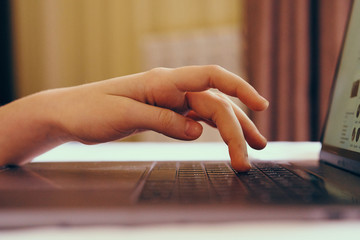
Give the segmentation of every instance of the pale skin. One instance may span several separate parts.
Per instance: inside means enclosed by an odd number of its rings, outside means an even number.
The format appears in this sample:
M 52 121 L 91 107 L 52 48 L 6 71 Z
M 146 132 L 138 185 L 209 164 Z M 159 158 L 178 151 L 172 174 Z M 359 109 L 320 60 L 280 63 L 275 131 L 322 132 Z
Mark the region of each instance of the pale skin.
M 266 140 L 260 133 L 254 124 L 240 108 L 229 100 L 224 94 L 237 97 L 253 111 L 262 111 L 268 107 L 268 103 L 256 90 L 240 77 L 218 66 L 192 66 L 173 69 L 158 68 L 145 72 L 74 87 L 50 90 L 37 93 L 17 100 L 0 108 L 0 165 L 21 165 L 29 162 L 35 157 L 61 144 L 71 141 L 77 141 L 87 144 L 93 144 L 117 140 L 145 130 L 152 130 L 173 138 L 184 140 L 195 140 L 202 134 L 202 125 L 197 121 L 203 121 L 217 128 L 228 147 L 232 167 L 238 171 L 248 171 L 251 167 L 247 156 L 246 141 L 252 148 L 261 149 L 266 146 Z M 223 94 L 216 94 L 208 90 L 212 88 L 220 90 Z

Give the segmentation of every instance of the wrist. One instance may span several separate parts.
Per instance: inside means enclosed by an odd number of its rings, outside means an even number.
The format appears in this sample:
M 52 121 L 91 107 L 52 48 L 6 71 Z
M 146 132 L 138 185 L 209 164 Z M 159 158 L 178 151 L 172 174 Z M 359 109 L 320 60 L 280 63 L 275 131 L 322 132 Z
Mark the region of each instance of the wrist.
M 65 142 L 67 138 L 59 126 L 57 122 L 51 105 L 53 101 L 45 95 L 48 94 L 43 92 L 25 97 L 0 108 L 0 165 L 4 165 L 8 164 L 19 165 L 29 162 L 35 157 Z

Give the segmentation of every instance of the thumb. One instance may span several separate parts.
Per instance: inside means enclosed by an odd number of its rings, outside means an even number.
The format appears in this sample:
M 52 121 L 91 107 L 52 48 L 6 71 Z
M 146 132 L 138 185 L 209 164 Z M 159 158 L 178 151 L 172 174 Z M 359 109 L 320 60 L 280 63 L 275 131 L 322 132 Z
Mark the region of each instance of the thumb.
M 135 117 L 134 122 L 136 127 L 141 129 L 145 129 L 152 130 L 170 137 L 183 140 L 193 140 L 198 138 L 202 133 L 202 125 L 195 121 L 171 110 L 164 108 L 149 105 L 140 103 L 141 107 L 136 109 L 138 114 L 139 112 L 139 116 L 137 117 L 133 115 Z

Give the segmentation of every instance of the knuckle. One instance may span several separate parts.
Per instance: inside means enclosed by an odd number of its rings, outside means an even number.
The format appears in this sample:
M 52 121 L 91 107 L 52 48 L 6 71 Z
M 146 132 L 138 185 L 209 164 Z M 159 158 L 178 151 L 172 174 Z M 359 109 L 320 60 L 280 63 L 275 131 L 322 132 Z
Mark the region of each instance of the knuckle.
M 232 104 L 226 99 L 221 97 L 217 97 L 216 101 L 214 101 L 214 107 L 215 107 L 212 115 L 212 119 L 216 122 L 220 119 L 219 118 L 223 117 L 223 116 L 231 114 L 233 111 Z
M 225 71 L 223 70 L 225 69 L 218 65 L 209 65 L 205 66 L 205 68 L 208 76 L 209 86 L 209 87 L 214 88 L 216 87 L 214 81 L 217 77 L 217 76 L 221 75 L 221 72 Z
M 224 70 L 224 68 L 219 65 L 213 64 L 212 65 L 208 65 L 206 66 L 209 72 L 211 73 L 215 73 L 220 72 Z
M 161 78 L 167 73 L 169 69 L 162 67 L 156 67 L 158 68 L 154 68 L 148 71 L 147 74 L 150 80 L 151 79 L 157 79 Z
M 166 109 L 162 109 L 159 111 L 158 118 L 158 119 L 161 125 L 162 130 L 165 131 L 171 128 L 174 118 L 175 113 L 172 111 Z
M 232 104 L 231 104 L 229 99 L 228 99 L 224 96 L 218 95 L 217 98 L 217 105 L 223 109 L 228 110 L 232 110 Z
M 218 98 L 223 100 L 228 101 L 230 100 L 229 97 L 218 91 L 219 92 L 214 92 L 214 95 L 218 97 Z
M 160 87 L 161 87 L 162 83 L 168 82 L 169 77 L 169 73 L 170 69 L 161 67 L 157 67 L 159 68 L 154 68 L 150 70 L 146 73 L 146 80 L 147 84 L 144 86 L 146 86 L 147 92 L 152 92 L 152 90 L 157 89 Z

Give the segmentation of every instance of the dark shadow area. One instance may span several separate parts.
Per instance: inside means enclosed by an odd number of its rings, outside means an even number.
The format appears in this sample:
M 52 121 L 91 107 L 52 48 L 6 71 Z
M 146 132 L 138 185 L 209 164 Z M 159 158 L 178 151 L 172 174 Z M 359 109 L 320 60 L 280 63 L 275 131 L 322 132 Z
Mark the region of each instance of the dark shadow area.
M 0 3 L 0 63 L 0 105 L 3 105 L 13 100 L 14 98 L 13 78 L 12 55 L 11 32 L 11 17 L 10 4 L 10 0 L 2 0 Z

